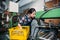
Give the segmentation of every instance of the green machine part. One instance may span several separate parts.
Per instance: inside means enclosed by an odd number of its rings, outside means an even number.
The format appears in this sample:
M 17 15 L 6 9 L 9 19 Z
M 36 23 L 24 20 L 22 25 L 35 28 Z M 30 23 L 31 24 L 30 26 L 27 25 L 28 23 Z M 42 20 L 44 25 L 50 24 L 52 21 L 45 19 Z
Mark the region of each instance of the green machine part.
M 14 11 L 13 13 L 10 14 L 12 14 L 9 22 L 10 25 L 9 26 L 10 28 L 14 26 L 17 26 L 18 22 L 14 23 L 13 24 L 12 18 L 13 20 L 13 17 L 17 15 Z
M 35 18 L 45 18 L 43 19 L 50 18 L 60 18 L 60 8 L 53 8 L 55 9 L 51 9 L 47 11 L 40 11 L 36 12 L 36 14 Z
M 46 11 L 37 11 L 36 14 L 35 18 L 40 18 L 40 16 Z
M 50 10 L 43 15 L 42 18 L 60 18 L 60 8 L 57 8 Z

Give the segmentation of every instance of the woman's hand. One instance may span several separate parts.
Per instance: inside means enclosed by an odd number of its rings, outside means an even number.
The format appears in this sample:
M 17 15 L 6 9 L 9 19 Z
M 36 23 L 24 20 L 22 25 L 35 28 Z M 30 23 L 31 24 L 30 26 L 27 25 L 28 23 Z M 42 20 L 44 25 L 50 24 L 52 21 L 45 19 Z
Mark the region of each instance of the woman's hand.
M 21 30 L 22 28 L 22 27 L 18 22 L 18 26 Z

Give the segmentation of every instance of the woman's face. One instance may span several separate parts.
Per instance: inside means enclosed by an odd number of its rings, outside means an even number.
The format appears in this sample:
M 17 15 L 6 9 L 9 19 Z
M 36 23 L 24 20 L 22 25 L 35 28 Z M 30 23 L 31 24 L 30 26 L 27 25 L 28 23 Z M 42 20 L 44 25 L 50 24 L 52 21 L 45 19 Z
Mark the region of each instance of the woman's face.
M 36 11 L 34 11 L 31 15 L 30 13 L 30 17 L 33 18 L 35 17 Z

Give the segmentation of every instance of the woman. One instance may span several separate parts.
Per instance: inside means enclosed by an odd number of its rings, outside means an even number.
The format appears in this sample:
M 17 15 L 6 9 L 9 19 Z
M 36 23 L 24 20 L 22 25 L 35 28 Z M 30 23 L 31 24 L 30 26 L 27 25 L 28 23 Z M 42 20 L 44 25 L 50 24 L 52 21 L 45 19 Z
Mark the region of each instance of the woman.
M 26 26 L 30 26 L 30 35 L 31 33 L 31 23 L 34 18 L 35 18 L 36 10 L 34 8 L 30 8 L 32 9 L 29 9 L 26 15 L 25 15 L 21 18 L 20 19 L 18 26 L 22 29 L 21 25 L 22 27 L 23 25 Z
M 31 23 L 35 16 L 36 12 L 37 11 L 33 8 L 29 9 L 26 15 L 25 15 L 21 18 L 20 18 L 18 26 L 20 24 L 21 25 L 20 28 L 22 25 L 27 26 L 31 26 Z

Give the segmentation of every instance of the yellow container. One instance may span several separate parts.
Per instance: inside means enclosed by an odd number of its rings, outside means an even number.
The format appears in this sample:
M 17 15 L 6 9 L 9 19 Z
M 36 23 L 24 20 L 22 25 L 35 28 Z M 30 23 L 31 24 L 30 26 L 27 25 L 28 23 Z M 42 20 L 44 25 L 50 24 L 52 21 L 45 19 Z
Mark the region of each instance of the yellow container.
M 27 40 L 27 39 L 29 35 L 29 26 L 22 26 L 22 28 L 21 30 L 18 26 L 16 27 L 10 28 L 9 31 L 10 40 Z

